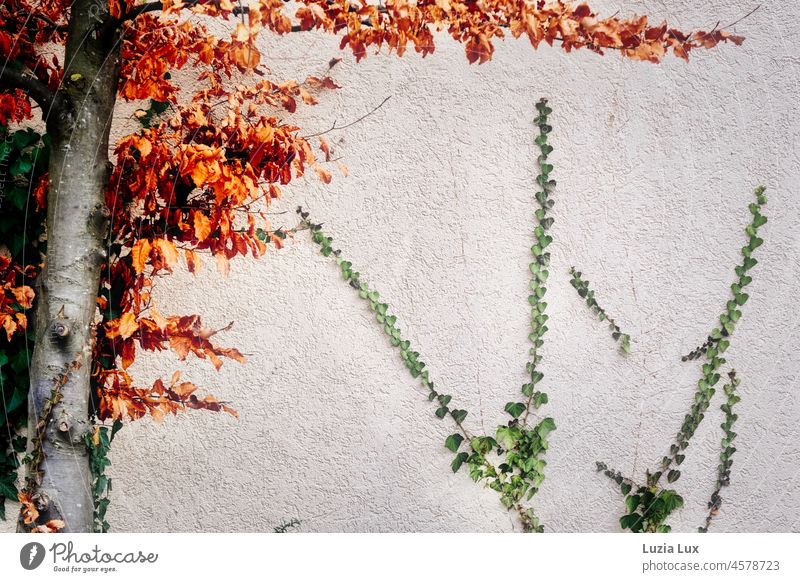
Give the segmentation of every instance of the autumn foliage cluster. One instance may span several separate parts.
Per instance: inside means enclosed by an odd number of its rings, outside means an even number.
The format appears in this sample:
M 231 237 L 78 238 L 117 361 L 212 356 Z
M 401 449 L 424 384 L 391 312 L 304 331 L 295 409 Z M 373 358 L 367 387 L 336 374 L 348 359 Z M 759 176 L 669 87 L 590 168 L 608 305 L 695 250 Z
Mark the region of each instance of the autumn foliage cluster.
M 11 258 L 4 256 L 0 256 L 0 281 L 3 287 L 0 296 L 0 322 L 9 342 L 16 332 L 27 329 L 27 317 L 23 310 L 32 307 L 34 292 L 30 286 L 23 284 L 26 270 L 18 265 L 13 265 Z M 27 271 L 29 275 L 34 271 L 29 267 Z

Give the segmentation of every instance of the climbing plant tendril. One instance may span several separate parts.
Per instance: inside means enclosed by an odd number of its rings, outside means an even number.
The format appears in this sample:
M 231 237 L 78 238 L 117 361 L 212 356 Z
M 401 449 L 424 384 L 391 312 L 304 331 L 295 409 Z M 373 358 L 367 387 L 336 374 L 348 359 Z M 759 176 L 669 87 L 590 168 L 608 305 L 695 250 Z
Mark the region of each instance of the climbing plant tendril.
M 112 480 L 106 476 L 106 468 L 112 464 L 108 456 L 111 445 L 116 434 L 122 427 L 122 421 L 116 420 L 111 427 L 96 425 L 91 433 L 86 433 L 85 440 L 90 458 L 90 468 L 92 475 L 92 492 L 94 503 L 94 531 L 98 533 L 108 533 L 110 526 L 106 518 L 106 512 L 110 502 L 109 496 L 112 490 Z
M 349 261 L 342 258 L 341 251 L 332 247 L 333 238 L 324 233 L 321 226 L 310 221 L 309 214 L 300 207 L 301 229 L 306 228 L 324 256 L 335 258 L 343 277 L 368 305 L 392 346 L 397 349 L 411 376 L 421 382 L 435 406 L 435 416 L 441 419 L 450 418 L 457 430 L 446 438 L 444 445 L 455 456 L 450 464 L 454 473 L 466 465 L 471 478 L 498 492 L 503 506 L 516 512 L 525 532 L 541 532 L 545 529 L 528 503 L 536 493 L 543 482 L 546 463 L 543 457 L 548 447 L 547 437 L 555 428 L 555 421 L 548 416 L 535 422 L 533 412 L 549 401 L 547 395 L 537 387 L 544 375 L 538 368 L 542 358 L 539 352 L 544 343 L 543 337 L 547 330 L 546 304 L 544 300 L 550 255 L 547 249 L 553 238 L 547 233 L 554 221 L 548 214 L 554 203 L 551 196 L 557 183 L 549 177 L 554 168 L 547 160 L 553 149 L 548 142 L 548 135 L 553 129 L 547 122 L 552 111 L 544 98 L 536 106 L 538 114 L 535 120 L 539 133 L 535 140 L 540 152 L 538 158 L 539 174 L 536 179 L 539 189 L 535 197 L 540 206 L 535 213 L 534 243 L 531 249 L 534 260 L 530 263 L 531 279 L 528 301 L 531 307 L 530 359 L 527 365 L 529 380 L 521 387 L 525 402 L 508 402 L 503 409 L 512 417 L 507 423 L 498 427 L 494 436 L 472 435 L 464 425 L 468 412 L 451 406 L 452 396 L 439 391 L 435 386 L 426 365 L 397 326 L 397 318 L 381 300 L 380 293 L 367 284 Z
M 600 306 L 596 300 L 594 291 L 589 288 L 589 281 L 582 278 L 582 273 L 571 266 L 570 273 L 572 275 L 571 284 L 576 290 L 579 296 L 584 299 L 587 305 L 596 315 L 601 322 L 607 322 L 611 331 L 612 340 L 618 342 L 623 352 L 628 353 L 631 351 L 629 334 L 623 333 L 614 319 Z
M 406 367 L 413 378 L 418 380 L 427 391 L 429 400 L 436 406 L 435 415 L 441 419 L 449 416 L 458 429 L 458 433 L 448 437 L 448 447 L 455 452 L 464 440 L 470 441 L 472 437 L 463 424 L 468 411 L 451 407 L 452 396 L 437 391 L 426 365 L 420 358 L 420 354 L 412 348 L 410 341 L 404 338 L 397 324 L 397 317 L 390 312 L 388 303 L 381 302 L 379 291 L 370 288 L 366 281 L 362 280 L 360 273 L 354 270 L 351 262 L 343 259 L 339 249 L 334 250 L 331 244 L 334 239 L 323 232 L 321 225 L 308 222 L 309 214 L 299 207 L 298 212 L 311 234 L 312 240 L 320 246 L 320 251 L 325 257 L 333 256 L 341 270 L 342 276 L 358 293 L 360 298 L 368 303 L 370 309 L 374 312 L 376 320 L 388 337 L 391 345 L 397 349 Z M 453 462 L 453 470 L 456 472 L 465 459 L 459 455 Z
M 723 430 L 723 436 L 721 444 L 720 462 L 718 468 L 718 476 L 715 488 L 708 503 L 709 511 L 703 526 L 698 528 L 698 533 L 707 533 L 713 519 L 717 514 L 722 504 L 721 490 L 730 484 L 730 475 L 733 455 L 736 450 L 732 443 L 737 435 L 732 429 L 739 416 L 733 412 L 733 407 L 741 400 L 736 391 L 740 383 L 735 370 L 731 370 L 728 375 L 730 381 L 724 385 L 723 390 L 727 399 L 720 407 L 725 416 L 724 422 L 720 425 Z
M 663 488 L 660 483 L 664 476 L 670 485 L 682 476 L 679 467 L 685 459 L 685 451 L 702 420 L 716 391 L 714 387 L 721 378 L 719 371 L 726 361 L 723 355 L 730 345 L 730 339 L 742 314 L 740 307 L 746 303 L 750 296 L 743 291 L 753 280 L 748 273 L 758 264 L 753 255 L 755 250 L 764 243 L 758 235 L 759 228 L 766 224 L 767 218 L 760 212 L 767 201 L 764 187 L 760 186 L 755 191 L 755 201 L 748 206 L 753 218 L 745 229 L 747 243 L 740 249 L 743 257 L 741 264 L 735 268 L 736 280 L 731 286 L 731 297 L 719 319 L 720 326 L 713 329 L 704 344 L 687 355 L 682 360 L 696 359 L 698 353 L 705 358 L 692 405 L 683 422 L 668 453 L 663 459 L 658 470 L 654 472 L 646 471 L 646 484 L 634 487 L 631 480 L 623 478 L 619 472 L 609 469 L 605 463 L 597 463 L 597 469 L 616 482 L 625 498 L 627 512 L 620 520 L 621 527 L 636 532 L 669 532 L 671 527 L 665 522 L 670 514 L 683 505 L 683 499 L 675 490 Z M 732 407 L 740 398 L 734 393 L 739 381 L 731 371 L 731 383 L 723 389 L 728 397 L 722 408 L 726 415 L 726 419 L 722 426 L 725 433 L 717 488 L 710 503 L 710 514 L 703 531 L 707 529 L 711 519 L 720 507 L 719 489 L 729 481 L 732 455 L 735 449 L 729 445 L 735 436 L 731 429 L 737 417 L 732 411 Z

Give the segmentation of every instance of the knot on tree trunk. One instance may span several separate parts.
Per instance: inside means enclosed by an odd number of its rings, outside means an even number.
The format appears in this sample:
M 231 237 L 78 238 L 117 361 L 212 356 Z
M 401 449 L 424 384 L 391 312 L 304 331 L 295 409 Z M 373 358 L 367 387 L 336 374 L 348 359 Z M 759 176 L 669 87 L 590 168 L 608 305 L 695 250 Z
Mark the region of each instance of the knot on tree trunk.
M 52 340 L 57 343 L 64 343 L 70 335 L 71 331 L 71 326 L 68 320 L 62 319 L 55 319 L 50 326 L 50 331 Z
M 54 442 L 62 442 L 70 448 L 82 447 L 86 447 L 86 435 L 90 432 L 86 422 L 74 419 L 63 409 L 59 409 L 53 420 L 52 419 L 57 437 L 54 440 Z
M 105 238 L 107 232 L 110 226 L 111 212 L 104 202 L 103 204 L 102 202 L 95 205 L 89 213 L 89 227 L 101 238 Z M 105 251 L 103 251 L 103 260 L 105 257 Z

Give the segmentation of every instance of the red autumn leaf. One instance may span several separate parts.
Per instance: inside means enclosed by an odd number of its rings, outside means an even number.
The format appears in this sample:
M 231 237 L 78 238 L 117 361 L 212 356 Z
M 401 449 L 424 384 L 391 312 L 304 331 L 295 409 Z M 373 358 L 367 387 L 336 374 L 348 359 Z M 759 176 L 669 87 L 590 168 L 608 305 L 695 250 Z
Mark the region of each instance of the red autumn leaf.
M 120 352 L 121 360 L 123 369 L 126 370 L 132 365 L 135 359 L 136 353 L 136 345 L 134 341 L 131 340 L 122 342 Z

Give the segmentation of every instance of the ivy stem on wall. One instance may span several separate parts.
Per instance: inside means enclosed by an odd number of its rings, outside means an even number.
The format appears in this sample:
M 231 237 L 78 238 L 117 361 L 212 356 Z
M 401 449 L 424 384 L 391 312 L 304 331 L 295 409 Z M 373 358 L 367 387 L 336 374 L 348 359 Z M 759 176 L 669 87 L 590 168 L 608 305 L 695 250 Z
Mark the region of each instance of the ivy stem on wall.
M 726 361 L 723 355 L 730 346 L 730 339 L 742 314 L 741 308 L 750 296 L 743 290 L 753 281 L 749 273 L 758 263 L 752 254 L 764 241 L 758 235 L 759 230 L 768 220 L 760 211 L 767 202 L 764 186 L 759 186 L 754 192 L 756 200 L 748 206 L 752 219 L 745 229 L 747 243 L 741 248 L 742 262 L 734 269 L 737 279 L 731 286 L 731 296 L 719 318 L 719 326 L 711 331 L 706 342 L 683 358 L 684 362 L 701 356 L 705 358 L 692 405 L 683 422 L 667 455 L 663 457 L 659 470 L 655 472 L 646 471 L 646 485 L 633 487 L 632 482 L 611 470 L 603 463 L 597 463 L 597 469 L 616 482 L 625 498 L 627 512 L 620 520 L 621 527 L 636 532 L 668 532 L 672 529 L 665 523 L 672 512 L 683 506 L 683 499 L 676 491 L 662 487 L 661 480 L 665 477 L 668 484 L 676 483 L 681 477 L 680 465 L 685 461 L 685 452 L 694 434 L 704 418 L 721 376 L 719 371 Z M 735 390 L 739 382 L 733 370 L 729 374 L 730 382 L 723 388 L 727 398 L 721 407 L 726 416 L 722 426 L 724 433 L 716 488 L 709 503 L 709 514 L 703 527 L 698 531 L 706 532 L 721 503 L 720 490 L 730 480 L 731 457 L 736 449 L 730 445 L 736 434 L 731 430 L 737 417 L 731 408 L 740 400 Z
M 555 429 L 555 421 L 549 417 L 542 418 L 534 425 L 529 424 L 529 415 L 548 401 L 547 394 L 535 388 L 544 376 L 537 368 L 542 358 L 538 350 L 543 346 L 547 320 L 545 296 L 550 254 L 546 249 L 553 241 L 547 232 L 554 221 L 548 214 L 554 203 L 551 196 L 556 184 L 550 177 L 553 167 L 547 160 L 553 149 L 548 142 L 548 135 L 552 130 L 547 118 L 552 112 L 545 98 L 536 104 L 538 112 L 535 122 L 539 131 L 535 141 L 539 149 L 536 199 L 540 206 L 535 213 L 534 244 L 531 249 L 534 259 L 529 268 L 532 275 L 528 300 L 531 307 L 530 359 L 526 367 L 531 380 L 521 387 L 527 402 L 508 402 L 504 410 L 512 417 L 506 424 L 498 427 L 494 436 L 471 435 L 463 425 L 468 411 L 451 407 L 452 396 L 440 392 L 435 388 L 426 365 L 397 326 L 397 317 L 389 311 L 389 306 L 381 301 L 379 291 L 370 288 L 350 262 L 341 256 L 341 251 L 332 247 L 332 238 L 323 232 L 321 225 L 310 222 L 309 213 L 301 208 L 297 209 L 302 221 L 300 227 L 308 230 L 324 257 L 334 257 L 344 279 L 369 306 L 392 346 L 398 350 L 406 367 L 413 378 L 420 380 L 428 392 L 428 399 L 436 404 L 435 416 L 442 419 L 449 415 L 458 430 L 445 439 L 445 447 L 455 455 L 450 465 L 454 473 L 466 465 L 471 478 L 499 493 L 501 502 L 507 509 L 516 511 L 524 532 L 542 532 L 544 528 L 532 508 L 524 506 L 537 492 L 543 481 L 546 462 L 543 457 L 548 447 L 548 434 Z M 496 466 L 488 459 L 491 454 L 503 461 Z
M 741 308 L 750 297 L 744 290 L 752 281 L 752 277 L 747 273 L 759 263 L 753 256 L 755 250 L 763 244 L 763 240 L 758 235 L 758 230 L 767 222 L 767 218 L 761 214 L 762 207 L 766 204 L 765 188 L 760 186 L 755 191 L 756 201 L 748 206 L 752 216 L 751 221 L 745 229 L 747 243 L 741 248 L 742 258 L 741 264 L 735 267 L 736 280 L 731 286 L 731 297 L 727 302 L 724 310 L 718 318 L 720 326 L 713 329 L 708 337 L 704 354 L 706 361 L 701 367 L 702 376 L 698 383 L 693 405 L 685 418 L 668 455 L 662 460 L 661 471 L 654 474 L 656 481 L 666 474 L 668 482 L 672 483 L 680 477 L 680 471 L 673 467 L 682 463 L 684 458 L 683 452 L 700 424 L 715 392 L 715 386 L 721 378 L 719 370 L 727 362 L 723 356 L 730 345 L 730 339 L 742 314 Z
M 732 429 L 739 416 L 733 412 L 733 407 L 741 400 L 736 391 L 740 383 L 735 370 L 731 370 L 728 375 L 730 381 L 722 388 L 727 399 L 720 407 L 725 416 L 724 422 L 720 425 L 723 430 L 723 436 L 721 444 L 720 462 L 718 466 L 718 474 L 715 488 L 708 503 L 708 513 L 702 526 L 698 528 L 698 533 L 707 533 L 713 519 L 718 513 L 722 504 L 721 490 L 730 484 L 730 478 L 732 463 L 732 457 L 736 450 L 732 443 L 737 435 Z
M 546 250 L 554 239 L 547 233 L 555 220 L 548 214 L 555 202 L 552 196 L 557 182 L 549 177 L 554 168 L 547 160 L 554 148 L 548 143 L 548 135 L 552 130 L 552 126 L 547 122 L 552 111 L 546 99 L 541 99 L 536 106 L 538 115 L 534 121 L 540 131 L 535 140 L 540 152 L 537 160 L 539 171 L 535 181 L 539 189 L 534 196 L 540 207 L 535 212 L 536 225 L 533 232 L 534 242 L 530 250 L 534 260 L 528 265 L 531 273 L 529 302 L 531 306 L 531 331 L 528 337 L 532 345 L 529 351 L 530 359 L 525 368 L 530 377 L 530 381 L 522 386 L 522 394 L 528 398 L 524 404 L 509 402 L 504 409 L 514 418 L 518 418 L 524 409 L 523 424 L 527 425 L 531 411 L 548 402 L 548 397 L 546 393 L 537 389 L 536 385 L 543 380 L 544 374 L 538 369 L 542 358 L 539 350 L 544 344 L 544 336 L 548 329 L 546 323 L 550 317 L 546 314 L 547 302 L 543 300 L 547 290 L 546 284 L 549 277 L 550 252 Z
M 448 442 L 469 440 L 473 438 L 470 432 L 464 427 L 463 423 L 467 416 L 467 411 L 451 407 L 452 395 L 438 392 L 426 364 L 420 357 L 420 353 L 413 349 L 410 341 L 402 336 L 401 330 L 397 325 L 397 316 L 391 313 L 388 304 L 381 301 L 379 291 L 370 288 L 367 282 L 362 279 L 360 273 L 354 270 L 352 263 L 341 256 L 341 250 L 332 248 L 333 239 L 322 230 L 322 225 L 311 223 L 309 213 L 299 207 L 297 211 L 302 221 L 299 229 L 308 229 L 313 240 L 320 248 L 320 253 L 326 257 L 334 257 L 344 279 L 350 286 L 358 292 L 359 297 L 369 305 L 370 310 L 374 313 L 376 321 L 388 338 L 391 346 L 397 349 L 405 366 L 413 378 L 419 381 L 428 392 L 428 399 L 437 405 L 435 415 L 441 419 L 449 416 L 457 428 L 459 433 L 448 438 Z
M 570 282 L 577 292 L 579 296 L 585 300 L 586 304 L 596 315 L 601 322 L 607 322 L 611 333 L 612 339 L 619 343 L 621 350 L 625 353 L 630 353 L 631 349 L 630 344 L 630 335 L 622 332 L 619 326 L 616 322 L 599 304 L 595 298 L 595 292 L 589 287 L 589 281 L 582 278 L 582 273 L 571 266 L 570 273 L 572 277 Z

